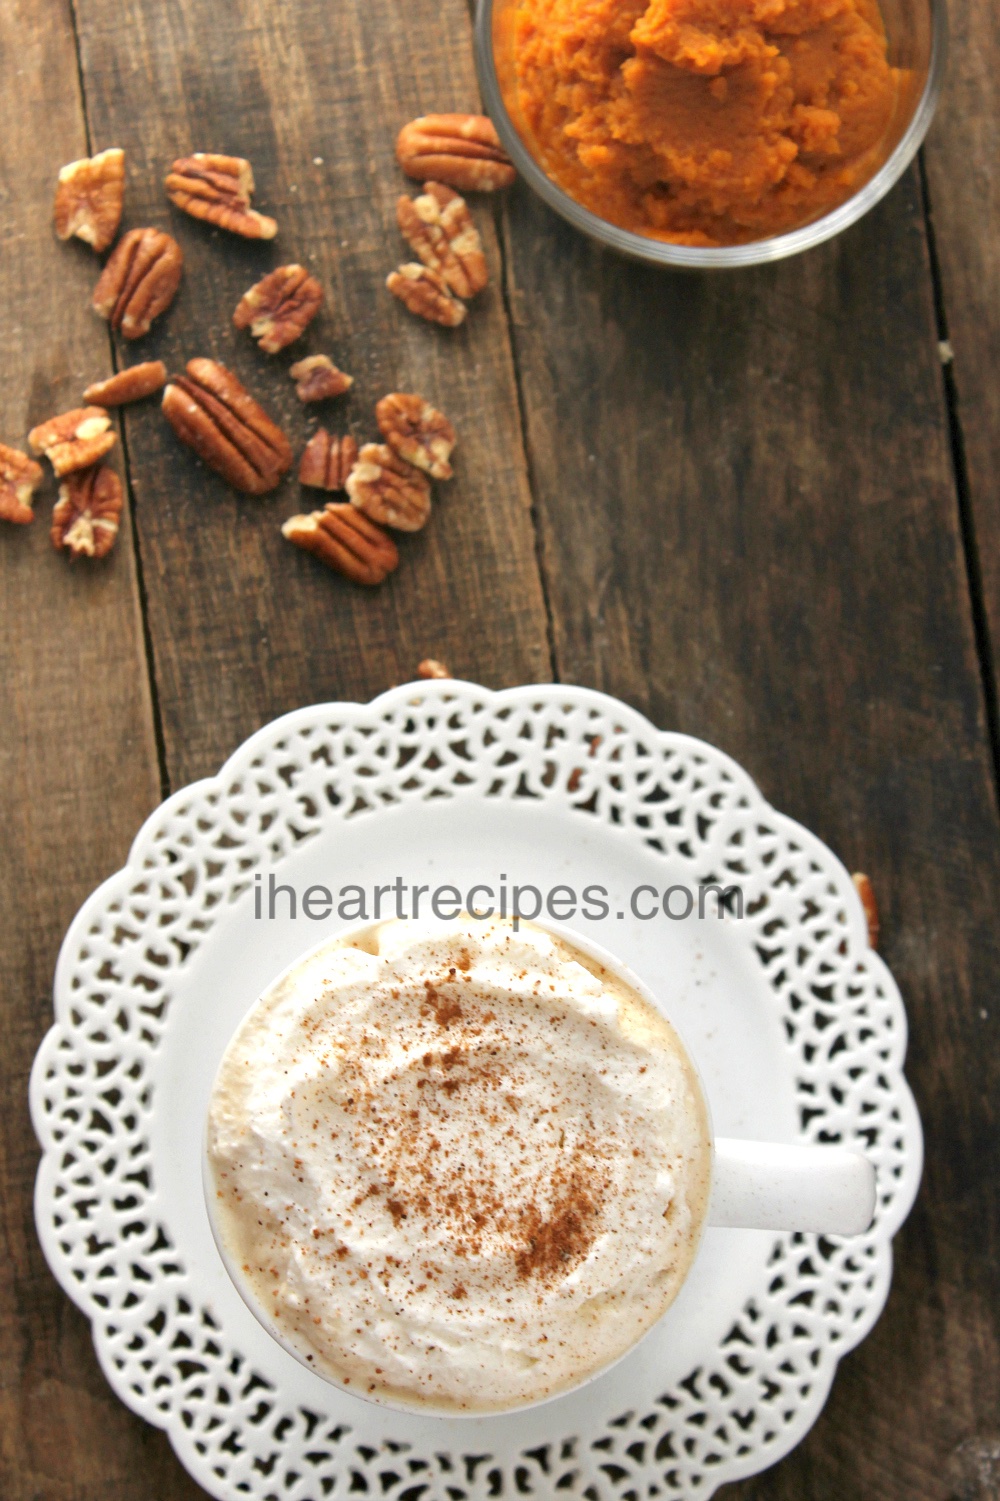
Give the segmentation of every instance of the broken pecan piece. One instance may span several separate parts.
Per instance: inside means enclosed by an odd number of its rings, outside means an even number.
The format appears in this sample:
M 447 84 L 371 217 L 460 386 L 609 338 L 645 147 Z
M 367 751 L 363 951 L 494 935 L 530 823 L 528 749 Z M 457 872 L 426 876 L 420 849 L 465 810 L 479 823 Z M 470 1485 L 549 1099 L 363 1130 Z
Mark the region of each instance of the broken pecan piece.
M 381 444 L 366 444 L 361 448 L 358 459 L 347 478 L 345 487 L 352 504 L 375 521 L 403 531 L 417 531 L 425 525 L 430 515 L 431 503 L 430 483 L 425 474 L 399 457 L 392 448 Z
M 375 412 L 379 429 L 389 445 L 401 458 L 435 478 L 443 480 L 451 478 L 453 471 L 448 461 L 456 443 L 455 431 L 444 415 L 418 395 L 392 393 L 377 402 Z
M 28 524 L 35 518 L 32 506 L 34 493 L 43 479 L 43 472 L 40 466 L 22 452 L 0 443 L 0 520 L 18 524 Z
M 254 187 L 252 168 L 246 159 L 211 153 L 195 153 L 174 162 L 165 180 L 167 195 L 176 206 L 193 217 L 215 224 L 224 229 L 250 239 L 273 239 L 277 233 L 276 221 L 252 209 L 250 203 Z
M 290 367 L 288 376 L 296 382 L 296 393 L 300 400 L 307 403 L 334 398 L 343 394 L 353 385 L 353 377 L 339 370 L 327 356 L 321 354 L 305 358 Z
M 466 317 L 466 306 L 451 295 L 442 277 L 435 271 L 418 263 L 405 263 L 388 276 L 386 284 L 391 293 L 396 297 L 412 312 L 426 319 L 448 327 L 458 326 Z
M 489 191 L 510 186 L 515 180 L 516 172 L 500 141 L 492 122 L 487 116 L 451 113 L 429 115 L 417 118 L 404 126 L 397 137 L 396 152 L 400 166 L 407 175 L 423 181 L 429 178 L 452 186 L 462 191 Z
M 398 566 L 399 558 L 396 546 L 386 532 L 351 505 L 330 503 L 323 511 L 290 517 L 282 526 L 282 535 L 297 546 L 309 552 L 354 582 L 371 586 L 379 584 Z
M 262 351 L 273 354 L 295 341 L 300 336 L 319 310 L 323 295 L 321 284 L 298 264 L 276 267 L 243 295 L 233 315 L 233 323 L 239 329 L 249 328 Z
M 81 557 L 102 558 L 111 550 L 118 534 L 122 504 L 122 488 L 117 475 L 108 466 L 98 465 L 75 473 L 60 487 L 58 500 L 53 511 L 50 535 L 53 545 L 58 549 L 69 551 L 73 559 Z
M 439 183 L 426 182 L 423 194 L 414 200 L 404 195 L 397 200 L 397 221 L 402 234 L 423 264 L 440 275 L 448 287 L 456 296 L 466 299 L 472 298 L 487 285 L 488 271 L 480 237 L 464 199 L 449 188 Z
M 358 459 L 358 447 L 353 436 L 332 437 L 324 428 L 320 428 L 309 441 L 300 461 L 299 482 L 306 486 L 330 491 L 343 490 L 348 476 Z
M 424 659 L 418 664 L 417 673 L 420 678 L 429 680 L 438 679 L 450 679 L 452 674 L 446 665 L 435 659 Z
M 94 383 L 87 387 L 83 394 L 86 402 L 104 407 L 116 407 L 142 399 L 162 389 L 166 381 L 166 368 L 162 361 L 148 361 L 125 369 L 105 380 Z
M 867 922 L 869 946 L 873 949 L 877 949 L 880 935 L 880 922 L 879 913 L 871 881 L 867 874 L 859 872 L 854 874 L 852 878 L 861 900 Z
M 292 464 L 292 451 L 286 436 L 228 369 L 212 359 L 198 358 L 188 361 L 185 376 L 174 376 L 164 390 L 162 409 L 176 435 L 235 489 L 247 494 L 260 495 L 273 490 Z
M 169 234 L 155 228 L 133 229 L 122 238 L 109 259 L 96 285 L 92 300 L 95 311 L 130 340 L 145 336 L 154 320 L 169 307 L 179 286 L 183 262 L 180 246 Z
M 68 164 L 59 171 L 54 207 L 54 217 L 57 236 L 64 241 L 75 235 L 101 253 L 108 248 L 115 237 L 121 218 L 124 194 L 124 152 L 118 148 L 110 148 L 90 158 L 84 158 Z
M 67 412 L 35 427 L 29 434 L 29 445 L 33 453 L 43 453 L 50 461 L 55 473 L 58 477 L 94 465 L 109 452 L 116 442 L 116 434 L 110 430 L 112 420 L 104 408 L 92 406 Z

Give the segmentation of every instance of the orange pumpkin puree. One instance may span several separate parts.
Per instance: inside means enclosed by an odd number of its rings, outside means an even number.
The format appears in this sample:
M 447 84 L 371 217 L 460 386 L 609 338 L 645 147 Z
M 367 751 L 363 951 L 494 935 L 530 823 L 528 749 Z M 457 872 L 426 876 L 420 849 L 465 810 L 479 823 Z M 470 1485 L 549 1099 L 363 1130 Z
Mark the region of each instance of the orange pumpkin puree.
M 761 239 L 807 224 L 850 197 L 882 165 L 902 75 L 890 66 L 877 0 L 521 0 L 510 15 L 512 64 L 506 75 L 517 94 L 507 102 L 544 169 L 576 200 L 610 222 L 641 234 L 693 245 L 724 245 Z

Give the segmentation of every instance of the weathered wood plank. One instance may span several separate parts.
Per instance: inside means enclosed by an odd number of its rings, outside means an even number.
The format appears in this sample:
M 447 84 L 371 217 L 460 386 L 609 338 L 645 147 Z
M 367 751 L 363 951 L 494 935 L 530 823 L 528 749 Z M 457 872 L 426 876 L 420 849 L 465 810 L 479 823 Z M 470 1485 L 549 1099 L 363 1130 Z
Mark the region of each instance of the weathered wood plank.
M 455 673 L 493 684 L 549 678 L 550 668 L 492 213 L 488 204 L 476 205 L 494 280 L 458 331 L 443 330 L 413 318 L 385 291 L 385 276 L 407 258 L 395 224 L 395 200 L 406 185 L 392 156 L 396 129 L 423 108 L 476 107 L 467 15 L 461 0 L 408 5 L 405 26 L 393 2 L 276 6 L 255 0 L 222 9 L 206 0 L 163 6 L 152 0 L 79 0 L 77 11 L 92 127 L 100 138 L 120 139 L 131 159 L 127 222 L 169 226 L 185 248 L 186 276 L 177 303 L 146 344 L 176 369 L 191 355 L 210 354 L 229 364 L 286 426 L 299 451 L 314 425 L 294 397 L 286 367 L 307 350 L 328 352 L 357 379 L 353 392 L 330 412 L 330 427 L 376 438 L 373 403 L 390 389 L 417 390 L 448 413 L 460 436 L 455 481 L 439 487 L 435 514 L 425 533 L 402 540 L 402 567 L 381 589 L 365 593 L 328 573 L 279 537 L 280 520 L 320 502 L 290 476 L 273 498 L 237 499 L 177 445 L 156 409 L 128 416 L 127 424 L 169 767 L 175 785 L 212 770 L 245 735 L 279 712 L 322 698 L 363 697 L 412 675 L 423 656 L 443 658 Z M 259 205 L 280 221 L 276 245 L 249 245 L 187 218 L 168 205 L 160 181 L 171 159 L 193 148 L 237 152 L 255 165 Z M 230 323 L 238 297 L 267 268 L 293 260 L 310 267 L 326 287 L 327 305 L 302 341 L 276 359 L 264 355 Z
M 115 551 L 100 565 L 72 564 L 51 548 L 47 529 L 56 487 L 48 478 L 31 527 L 0 529 L 0 592 L 4 622 L 0 640 L 0 882 L 2 998 L 0 1162 L 0 1494 L 7 1501 L 94 1501 L 192 1495 L 186 1484 L 170 1489 L 177 1467 L 164 1440 L 126 1412 L 113 1397 L 93 1355 L 88 1327 L 56 1285 L 43 1261 L 32 1223 L 31 1193 L 37 1155 L 26 1106 L 27 1078 L 35 1049 L 51 1020 L 51 975 L 62 932 L 84 895 L 119 865 L 140 822 L 160 795 L 131 536 L 127 516 Z M 80 242 L 62 247 L 51 229 L 52 192 L 60 165 L 87 152 L 70 12 L 66 0 L 8 0 L 0 9 L 0 94 L 6 102 L 0 156 L 0 440 L 23 447 L 30 426 L 78 403 L 85 383 L 111 371 L 106 331 L 88 309 L 99 262 Z
M 986 987 L 997 958 L 990 903 L 998 872 L 996 831 L 946 451 L 919 215 L 911 184 L 843 243 L 795 265 L 729 281 L 661 278 L 596 255 L 522 197 L 511 212 L 511 283 L 561 674 L 621 693 L 662 722 L 708 736 L 744 760 L 772 798 L 873 874 L 884 911 L 887 956 L 905 987 L 914 1025 L 910 1064 L 932 1143 L 923 1203 L 900 1242 L 893 1303 L 870 1341 L 845 1363 L 822 1423 L 793 1459 L 739 1490 L 749 1496 L 929 1498 L 947 1494 L 946 1459 L 961 1440 L 987 1435 L 996 1416 L 997 1346 L 996 1146 L 986 1103 L 996 1082 Z M 396 124 L 419 110 L 474 104 L 462 7 L 411 4 L 405 31 L 390 1 L 327 8 L 79 2 L 84 71 L 96 143 L 130 148 L 129 222 L 173 225 L 189 259 L 179 304 L 145 347 L 177 364 L 194 352 L 225 358 L 301 438 L 308 429 L 283 373 L 228 329 L 235 300 L 263 267 L 298 258 L 318 271 L 334 301 L 307 346 L 328 349 L 359 378 L 341 423 L 366 436 L 373 399 L 394 386 L 421 389 L 450 413 L 464 438 L 460 476 L 393 582 L 373 597 L 352 592 L 282 544 L 276 525 L 302 503 L 291 480 L 273 501 L 235 501 L 175 448 L 154 407 L 127 418 L 171 773 L 175 783 L 210 770 L 247 731 L 280 710 L 323 696 L 369 695 L 431 653 L 490 683 L 549 675 L 510 362 L 496 285 L 457 337 L 410 322 L 380 288 L 399 251 L 391 210 L 400 182 L 390 157 Z M 117 1406 L 89 1361 L 85 1331 L 40 1267 L 25 1200 L 31 1150 L 26 1131 L 0 1169 L 17 1281 L 0 1304 L 0 1331 L 14 1352 L 13 1406 L 0 1424 L 0 1483 L 5 1497 L 82 1498 L 196 1495 L 160 1439 Z M 17 1054 L 23 1074 L 46 1014 L 50 951 L 79 896 L 116 861 L 155 793 L 146 732 L 144 790 L 98 834 L 37 863 L 38 801 L 23 799 L 9 823 L 9 887 L 38 869 L 21 901 L 28 918 L 51 910 L 57 868 L 63 881 L 45 951 L 36 925 L 23 971 L 33 1019 Z M 238 150 L 255 160 L 262 202 L 283 224 L 277 248 L 245 247 L 181 219 L 165 206 L 157 183 L 169 158 L 190 146 Z M 47 683 L 48 717 L 20 716 L 35 740 L 18 751 L 4 786 L 20 789 L 61 751 L 72 714 Z M 41 70 L 42 23 L 22 0 L 15 43 L 0 59 L 24 94 Z M 5 649 L 22 664 L 39 595 L 13 597 Z M 60 6 L 45 35 L 47 78 L 64 78 L 68 27 Z M 71 131 L 54 148 L 52 108 L 39 176 L 82 147 Z M 39 663 L 92 622 L 60 613 Z M 0 179 L 23 196 L 32 159 L 22 146 L 18 170 Z M 100 705 L 143 692 L 137 668 Z M 79 828 L 80 764 L 64 774 Z M 95 772 L 109 714 L 84 746 Z M 489 210 L 478 210 L 496 272 Z M 65 331 L 65 309 L 46 314 Z
M 813 1501 L 860 1495 L 868 1501 L 940 1501 L 948 1492 L 946 1461 L 961 1440 L 994 1432 L 1000 1361 L 995 1315 L 1000 1302 L 997 1197 L 995 990 L 1000 843 L 952 478 L 919 189 L 912 174 L 862 226 L 810 256 L 754 273 L 698 277 L 658 274 L 597 252 L 519 188 L 507 204 L 509 286 L 559 676 L 620 694 L 661 724 L 713 740 L 745 764 L 776 804 L 815 830 L 853 867 L 870 871 L 883 909 L 886 957 L 902 984 L 913 1023 L 909 1070 L 927 1126 L 929 1153 L 923 1196 L 899 1243 L 893 1298 L 873 1336 L 842 1365 L 830 1405 L 807 1442 L 781 1466 L 725 1494 Z
M 932 220 L 942 284 L 947 332 L 955 355 L 950 374 L 954 381 L 986 613 L 992 642 L 993 668 L 996 675 L 1000 645 L 1000 384 L 995 377 L 1000 364 L 1000 191 L 997 168 L 1000 153 L 1000 13 L 988 0 L 949 0 L 951 46 L 948 74 L 939 110 L 924 150 Z

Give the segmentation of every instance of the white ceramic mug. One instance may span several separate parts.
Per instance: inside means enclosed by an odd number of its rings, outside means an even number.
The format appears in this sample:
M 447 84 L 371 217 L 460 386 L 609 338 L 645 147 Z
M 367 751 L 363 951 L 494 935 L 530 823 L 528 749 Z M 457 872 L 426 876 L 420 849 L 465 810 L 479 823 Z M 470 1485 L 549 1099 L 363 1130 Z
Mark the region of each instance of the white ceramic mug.
M 693 1233 L 696 1247 L 706 1226 L 777 1231 L 803 1231 L 837 1235 L 859 1235 L 871 1226 L 876 1202 L 875 1167 L 864 1155 L 836 1146 L 766 1142 L 714 1137 L 707 1094 L 694 1055 L 682 1037 L 677 1034 L 700 1090 L 711 1146 L 711 1181 L 707 1212 Z M 206 1134 L 203 1174 L 208 1218 L 222 1260 L 240 1296 L 271 1336 L 309 1370 L 339 1385 L 335 1377 L 307 1362 L 307 1358 L 274 1322 L 234 1263 L 217 1220 L 215 1176 L 208 1155 Z M 576 932 L 549 923 L 535 924 L 608 971 L 609 975 L 633 991 L 677 1028 L 650 988 L 615 957 Z M 301 956 L 267 988 L 265 995 L 331 940 L 330 936 Z M 413 1409 L 410 1404 L 354 1387 L 351 1394 L 388 1406 Z M 345 940 L 377 925 L 365 922 L 336 936 Z M 418 1410 L 433 1416 L 436 1410 L 433 1403 L 420 1402 Z M 609 1368 L 605 1366 L 580 1378 L 580 1386 Z M 448 1409 L 446 1416 L 477 1416 Z

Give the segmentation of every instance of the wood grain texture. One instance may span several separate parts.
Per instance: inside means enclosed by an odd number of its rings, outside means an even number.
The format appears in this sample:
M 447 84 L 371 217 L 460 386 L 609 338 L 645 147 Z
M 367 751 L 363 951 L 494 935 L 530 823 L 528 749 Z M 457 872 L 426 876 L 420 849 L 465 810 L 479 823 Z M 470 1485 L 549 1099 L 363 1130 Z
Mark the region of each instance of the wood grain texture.
M 884 954 L 903 988 L 913 1028 L 908 1069 L 928 1131 L 928 1164 L 920 1202 L 898 1242 L 893 1296 L 874 1334 L 842 1365 L 830 1404 L 808 1440 L 781 1466 L 722 1495 L 812 1501 L 860 1496 L 870 1501 L 944 1501 L 949 1457 L 962 1440 L 994 1432 L 1000 1387 L 997 1103 L 996 916 L 1000 843 L 951 470 L 930 280 L 917 185 L 912 175 L 861 226 L 809 256 L 756 272 L 685 278 L 633 266 L 590 247 L 520 188 L 507 201 L 509 289 L 559 675 L 624 697 L 662 726 L 705 737 L 737 757 L 776 805 L 814 830 L 853 868 L 870 872 L 883 911 Z
M 159 798 L 159 785 L 130 530 L 126 515 L 116 550 L 100 564 L 72 564 L 49 543 L 48 528 L 56 487 L 50 474 L 38 498 L 36 519 L 29 527 L 0 526 L 0 726 L 0 879 L 2 1006 L 0 1157 L 0 1497 L 17 1501 L 141 1501 L 178 1469 L 166 1443 L 120 1407 L 97 1366 L 87 1324 L 59 1289 L 44 1263 L 32 1224 L 31 1195 L 38 1154 L 27 1113 L 27 1079 L 34 1052 L 50 1022 L 52 974 L 59 940 L 82 898 L 121 863 L 139 823 Z M 50 223 L 55 178 L 60 165 L 87 152 L 71 21 L 66 0 L 6 0 L 0 11 L 0 95 L 8 102 L 0 147 L 0 440 L 23 448 L 29 427 L 79 403 L 84 384 L 111 371 L 110 348 L 105 330 L 88 309 L 100 262 L 87 247 L 57 243 Z
M 950 373 L 954 384 L 986 612 L 990 628 L 994 674 L 1000 661 L 1000 383 L 995 377 L 1000 364 L 1000 176 L 1000 13 L 990 0 L 948 0 L 951 35 L 948 73 L 938 113 L 923 149 L 948 336 L 955 354 Z
M 405 120 L 427 108 L 475 107 L 467 15 L 461 0 L 410 0 L 404 22 L 395 0 L 323 6 L 187 0 L 165 7 L 156 0 L 77 0 L 81 53 L 94 138 L 125 145 L 129 162 L 128 222 L 168 226 L 185 249 L 185 278 L 176 304 L 142 349 L 177 370 L 192 355 L 213 355 L 232 367 L 290 434 L 298 455 L 318 419 L 363 441 L 377 436 L 373 403 L 389 390 L 418 391 L 448 414 L 459 435 L 454 482 L 436 487 L 435 513 L 426 531 L 401 540 L 402 565 L 386 584 L 368 593 L 346 583 L 280 538 L 281 520 L 322 503 L 318 492 L 301 490 L 293 473 L 272 498 L 238 499 L 176 444 L 155 407 L 126 416 L 168 762 L 174 786 L 211 771 L 246 735 L 280 712 L 323 699 L 363 698 L 411 676 L 426 655 L 444 660 L 455 674 L 493 685 L 549 678 L 550 669 L 492 208 L 475 204 L 493 279 L 459 330 L 444 330 L 411 317 L 385 290 L 385 276 L 410 255 L 395 227 L 395 198 L 409 186 L 394 163 L 394 134 Z M 169 206 L 159 184 L 172 158 L 195 148 L 246 155 L 255 167 L 258 207 L 278 218 L 280 238 L 272 245 L 248 244 L 183 216 Z M 309 267 L 326 288 L 326 305 L 304 338 L 277 357 L 268 357 L 230 323 L 239 296 L 267 269 L 292 260 Z M 306 352 L 327 352 L 357 383 L 321 417 L 299 405 L 286 369 Z
M 926 251 L 913 179 L 837 245 L 765 272 L 721 278 L 659 276 L 597 253 L 518 189 L 510 201 L 505 244 L 544 571 L 560 676 L 617 692 L 663 725 L 706 736 L 742 760 L 770 797 L 872 875 L 882 909 L 885 955 L 903 985 L 913 1027 L 909 1068 L 929 1135 L 922 1199 L 900 1239 L 890 1307 L 872 1335 L 843 1365 L 817 1429 L 780 1467 L 723 1494 L 781 1501 L 976 1501 L 957 1457 L 995 1439 L 1000 1381 L 996 1018 L 998 835 L 948 453 Z M 384 292 L 384 275 L 406 257 L 395 227 L 394 132 L 411 114 L 476 105 L 464 2 L 263 0 L 76 0 L 81 66 L 93 144 L 128 149 L 127 224 L 170 227 L 188 258 L 179 300 L 150 338 L 118 352 L 125 361 L 213 354 L 230 364 L 301 445 L 317 423 L 373 437 L 373 402 L 389 389 L 418 390 L 444 409 L 460 431 L 456 481 L 439 489 L 431 528 L 404 543 L 400 573 L 373 595 L 356 591 L 280 540 L 280 520 L 319 502 L 292 479 L 265 501 L 237 499 L 176 445 L 153 402 L 124 416 L 170 777 L 174 786 L 213 770 L 245 735 L 279 712 L 326 697 L 369 697 L 431 655 L 492 686 L 552 673 L 492 204 L 475 204 L 494 281 L 457 334 L 415 322 Z M 159 791 L 128 534 L 104 571 L 71 570 L 50 549 L 41 523 L 0 537 L 6 610 L 3 655 L 3 1086 L 18 1101 L 47 1015 L 54 948 L 79 899 L 117 863 Z M 30 1220 L 35 1151 L 24 1114 L 17 1112 L 0 1133 L 0 1493 L 4 1501 L 180 1501 L 200 1495 L 162 1439 L 114 1400 L 96 1367 L 87 1330 L 44 1269 Z M 0 440 L 10 442 L 108 368 L 108 341 L 85 309 L 96 262 L 82 246 L 57 247 L 47 226 L 52 175 L 85 145 L 68 0 L 7 0 L 0 12 L 0 84 L 19 104 L 0 143 Z M 960 0 L 971 38 L 958 77 L 968 119 L 945 115 L 931 144 L 932 189 L 982 536 L 990 536 L 997 398 L 976 386 L 993 351 L 991 216 L 993 19 L 977 0 Z M 239 152 L 255 163 L 259 207 L 281 223 L 275 246 L 247 245 L 177 214 L 159 188 L 169 160 L 190 148 Z M 328 303 L 304 340 L 272 361 L 229 324 L 237 299 L 265 269 L 294 259 L 321 277 Z M 286 370 L 301 354 L 324 350 L 357 378 L 351 396 L 314 416 L 297 405 Z M 961 265 L 963 212 L 981 188 L 972 267 Z M 44 276 L 54 291 L 26 309 L 23 290 Z M 977 166 L 974 184 L 960 184 L 965 152 Z

